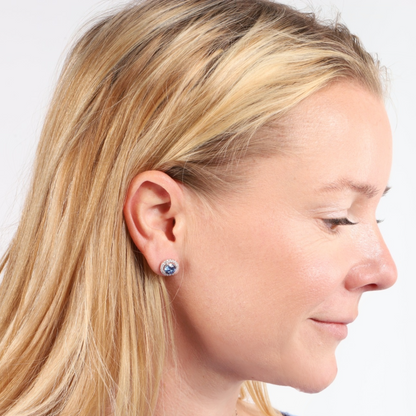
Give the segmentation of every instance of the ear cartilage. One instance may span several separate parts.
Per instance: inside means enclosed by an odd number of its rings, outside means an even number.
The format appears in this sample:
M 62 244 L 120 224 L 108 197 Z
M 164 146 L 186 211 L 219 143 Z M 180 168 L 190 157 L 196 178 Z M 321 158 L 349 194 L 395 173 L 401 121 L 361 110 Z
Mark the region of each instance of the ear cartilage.
M 178 262 L 172 259 L 167 259 L 161 263 L 160 270 L 161 274 L 165 276 L 170 276 L 174 275 L 178 272 L 179 268 L 179 266 Z

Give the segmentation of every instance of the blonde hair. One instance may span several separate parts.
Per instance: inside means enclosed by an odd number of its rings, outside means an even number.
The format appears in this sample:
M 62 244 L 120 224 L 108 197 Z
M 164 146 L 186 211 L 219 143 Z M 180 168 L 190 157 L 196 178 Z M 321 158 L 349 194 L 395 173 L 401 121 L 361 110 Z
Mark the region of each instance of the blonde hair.
M 163 280 L 152 272 L 130 238 L 123 219 L 122 209 L 129 182 L 140 172 L 154 169 L 163 171 L 201 195 L 216 195 L 244 177 L 238 169 L 227 169 L 247 156 L 260 156 L 279 151 L 283 144 L 257 133 L 261 127 L 276 121 L 299 102 L 330 83 L 342 78 L 354 80 L 376 94 L 382 94 L 378 63 L 364 50 L 358 39 L 339 23 L 320 23 L 313 15 L 298 12 L 288 6 L 261 0 L 149 0 L 130 4 L 95 23 L 75 44 L 65 64 L 42 131 L 32 183 L 18 230 L 0 265 L 3 276 L 0 291 L 0 415 L 103 415 L 110 409 L 113 415 L 151 415 L 155 407 L 164 361 L 171 341 L 169 299 Z M 242 389 L 241 398 L 251 397 L 265 415 L 275 415 L 262 382 L 247 381 Z

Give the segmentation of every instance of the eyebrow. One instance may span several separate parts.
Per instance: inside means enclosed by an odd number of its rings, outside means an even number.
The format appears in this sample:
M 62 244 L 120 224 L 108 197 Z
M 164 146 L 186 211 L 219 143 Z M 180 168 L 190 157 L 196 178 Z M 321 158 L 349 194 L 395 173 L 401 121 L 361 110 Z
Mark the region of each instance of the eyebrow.
M 368 198 L 372 198 L 380 192 L 378 188 L 370 184 L 362 183 L 357 183 L 353 181 L 346 179 L 343 179 L 327 184 L 319 190 L 322 192 L 339 192 L 347 190 L 351 190 L 358 193 L 362 194 Z M 386 195 L 391 188 L 388 185 L 383 192 L 382 196 Z

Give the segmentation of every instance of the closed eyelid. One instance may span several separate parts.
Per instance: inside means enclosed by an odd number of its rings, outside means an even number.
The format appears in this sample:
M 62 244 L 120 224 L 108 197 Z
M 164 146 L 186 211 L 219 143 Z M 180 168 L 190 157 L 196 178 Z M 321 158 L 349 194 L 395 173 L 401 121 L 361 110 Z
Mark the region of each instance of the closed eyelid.
M 323 222 L 333 225 L 354 225 L 358 224 L 357 222 L 353 222 L 351 221 L 347 218 L 327 218 L 322 220 L 325 221 Z
M 358 223 L 350 221 L 349 219 L 345 217 L 340 217 L 342 218 L 321 218 L 321 221 L 324 225 L 327 231 L 331 233 L 332 234 L 338 234 L 340 230 L 338 228 L 342 226 L 347 226 L 354 225 L 358 224 Z

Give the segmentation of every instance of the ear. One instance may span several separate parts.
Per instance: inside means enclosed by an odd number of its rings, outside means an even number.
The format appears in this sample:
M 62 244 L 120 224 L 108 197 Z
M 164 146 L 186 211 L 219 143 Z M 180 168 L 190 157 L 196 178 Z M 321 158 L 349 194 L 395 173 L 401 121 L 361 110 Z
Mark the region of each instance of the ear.
M 148 171 L 138 174 L 132 181 L 128 190 L 123 210 L 126 224 L 132 239 L 139 250 L 145 257 L 149 265 L 154 272 L 161 275 L 160 268 L 161 263 L 168 259 L 173 259 L 180 263 L 180 249 L 183 239 L 184 212 L 183 207 L 184 198 L 182 186 L 164 173 L 159 171 Z

